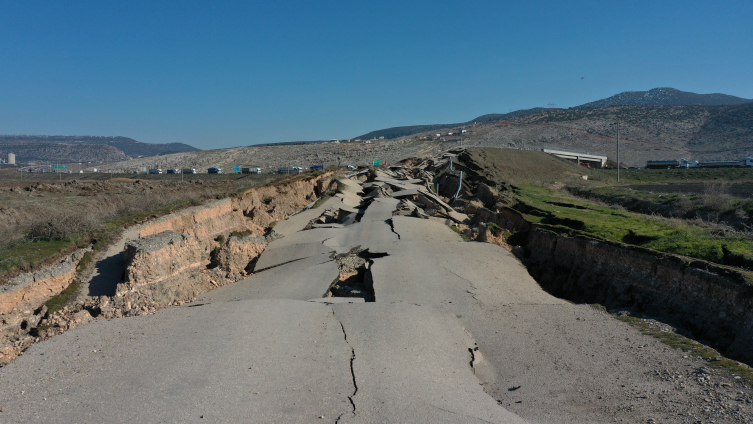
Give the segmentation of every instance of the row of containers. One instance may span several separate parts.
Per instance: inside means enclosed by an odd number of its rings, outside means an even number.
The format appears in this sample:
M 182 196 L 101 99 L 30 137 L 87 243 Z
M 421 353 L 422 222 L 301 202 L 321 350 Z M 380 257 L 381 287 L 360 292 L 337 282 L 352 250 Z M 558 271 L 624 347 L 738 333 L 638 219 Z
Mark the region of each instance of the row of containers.
M 260 168 L 245 167 L 235 166 L 233 171 L 234 173 L 251 174 L 262 174 L 262 169 Z M 281 167 L 274 171 L 269 171 L 272 173 L 288 174 L 304 172 L 304 168 L 298 167 Z M 169 169 L 165 172 L 168 174 L 198 174 L 197 170 L 193 168 L 185 168 L 183 169 Z M 223 174 L 223 169 L 216 167 L 211 167 L 207 169 L 207 174 Z M 148 170 L 148 174 L 162 174 L 164 170 L 157 168 Z M 314 165 L 309 168 L 313 171 L 325 169 L 323 165 Z M 145 168 L 141 172 L 147 172 Z
M 753 167 L 753 158 L 747 157 L 741 160 L 715 161 L 707 161 L 703 162 L 687 160 L 683 158 L 679 160 L 667 160 L 647 161 L 646 166 L 647 169 L 660 169 L 683 168 L 722 168 L 745 167 Z

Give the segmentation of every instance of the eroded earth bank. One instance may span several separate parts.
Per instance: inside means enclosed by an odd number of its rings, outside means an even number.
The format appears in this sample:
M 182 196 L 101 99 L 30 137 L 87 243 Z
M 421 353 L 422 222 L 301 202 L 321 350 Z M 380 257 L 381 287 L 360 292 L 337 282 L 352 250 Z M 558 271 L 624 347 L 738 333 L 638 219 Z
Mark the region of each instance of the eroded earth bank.
M 375 170 L 263 188 L 147 224 L 113 256 L 123 255 L 119 275 L 112 277 L 111 293 L 89 296 L 36 324 L 40 311 L 20 315 L 37 334 L 17 333 L 19 338 L 50 338 L 30 346 L 22 356 L 0 369 L 0 421 L 19 422 L 144 421 L 357 422 L 644 423 L 751 422 L 753 417 L 748 381 L 649 337 L 598 307 L 568 302 L 549 293 L 557 289 L 533 279 L 518 257 L 533 265 L 546 243 L 511 248 L 486 222 L 514 226 L 514 214 L 488 208 L 497 192 L 467 180 L 465 191 L 459 186 L 458 169 L 448 170 L 450 155 L 408 168 Z M 449 204 L 460 192 L 465 198 L 461 213 Z M 552 281 L 569 280 L 552 274 Z M 307 203 L 311 207 L 291 216 Z

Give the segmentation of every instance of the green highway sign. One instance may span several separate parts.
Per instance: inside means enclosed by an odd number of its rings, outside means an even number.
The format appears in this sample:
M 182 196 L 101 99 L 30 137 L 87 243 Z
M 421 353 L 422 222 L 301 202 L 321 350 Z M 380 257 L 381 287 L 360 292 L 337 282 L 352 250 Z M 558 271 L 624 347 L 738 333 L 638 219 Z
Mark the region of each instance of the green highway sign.
M 380 159 L 374 159 L 373 162 L 373 166 L 380 166 L 381 164 L 381 163 Z
M 52 168 L 55 169 L 68 169 L 68 166 L 63 166 L 53 165 Z

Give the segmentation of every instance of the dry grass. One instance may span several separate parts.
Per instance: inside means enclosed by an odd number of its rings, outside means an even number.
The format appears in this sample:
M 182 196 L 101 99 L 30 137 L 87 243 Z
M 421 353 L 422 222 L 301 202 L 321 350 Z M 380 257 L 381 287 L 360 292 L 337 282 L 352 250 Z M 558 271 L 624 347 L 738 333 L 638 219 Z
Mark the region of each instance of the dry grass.
M 706 182 L 704 186 L 702 199 L 702 203 L 705 210 L 720 212 L 726 212 L 730 210 L 730 206 L 734 198 L 729 193 L 730 183 L 726 182 Z
M 106 244 L 114 232 L 133 222 L 140 222 L 151 216 L 164 214 L 180 208 L 201 204 L 207 199 L 212 199 L 255 186 L 259 181 L 248 179 L 241 179 L 234 181 L 203 183 L 165 183 L 145 182 L 137 183 L 133 181 L 112 183 L 108 182 L 78 184 L 63 192 L 59 190 L 37 189 L 27 193 L 1 195 L 0 228 L 4 236 L 0 242 L 0 272 L 35 263 L 73 244 L 85 245 L 91 243 L 97 245 Z

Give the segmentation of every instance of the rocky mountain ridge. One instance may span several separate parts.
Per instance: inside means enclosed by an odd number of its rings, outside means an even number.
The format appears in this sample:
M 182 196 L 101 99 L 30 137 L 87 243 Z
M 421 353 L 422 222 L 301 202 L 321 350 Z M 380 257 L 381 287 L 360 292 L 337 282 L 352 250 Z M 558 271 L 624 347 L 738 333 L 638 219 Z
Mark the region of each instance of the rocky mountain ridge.
M 571 109 L 596 108 L 615 106 L 657 106 L 662 105 L 691 106 L 696 105 L 711 106 L 739 105 L 753 102 L 753 99 L 746 99 L 725 94 L 698 94 L 690 92 L 686 92 L 672 88 L 655 88 L 647 91 L 628 91 L 603 99 L 570 108 Z M 463 123 L 406 126 L 387 128 L 370 132 L 355 138 L 368 139 L 383 137 L 390 138 L 403 137 L 425 132 L 470 125 L 485 122 L 496 121 L 529 115 L 533 115 L 565 109 L 553 108 L 534 107 L 536 108 L 518 110 L 505 114 L 487 114 Z
M 707 106 L 716 105 L 735 105 L 753 102 L 753 99 L 746 99 L 721 93 L 703 94 L 699 94 L 681 91 L 673 88 L 656 88 L 646 91 L 631 91 L 623 92 L 605 99 L 599 100 L 574 107 L 573 109 L 584 108 L 597 108 L 613 106 L 638 106 L 661 105 L 703 105 Z

